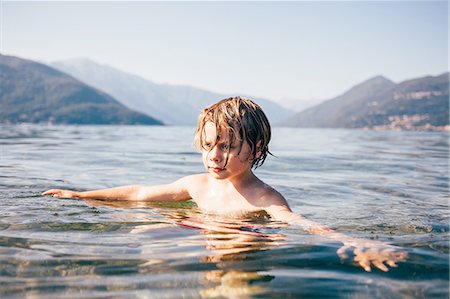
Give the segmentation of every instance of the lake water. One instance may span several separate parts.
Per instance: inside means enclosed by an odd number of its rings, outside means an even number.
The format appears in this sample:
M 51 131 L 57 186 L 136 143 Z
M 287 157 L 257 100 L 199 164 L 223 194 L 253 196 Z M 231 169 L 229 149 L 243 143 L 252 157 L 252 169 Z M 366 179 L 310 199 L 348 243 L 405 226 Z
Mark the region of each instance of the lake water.
M 2 125 L 0 129 L 0 298 L 312 298 L 449 298 L 449 133 L 391 132 L 274 128 L 270 150 L 276 157 L 270 156 L 256 174 L 286 197 L 294 211 L 348 235 L 386 241 L 404 248 L 409 255 L 408 259 L 386 273 L 376 269 L 366 272 L 350 259 L 341 261 L 335 253 L 341 244 L 270 219 L 264 215 L 232 219 L 204 213 L 188 202 L 183 204 L 132 203 L 59 199 L 39 196 L 41 192 L 50 188 L 93 189 L 132 184 L 155 184 L 168 183 L 185 175 L 203 172 L 200 155 L 192 148 L 193 127 L 76 126 Z M 194 222 L 212 224 L 218 229 L 197 229 L 181 223 L 187 219 Z M 254 228 L 248 231 L 235 229 L 249 224 Z

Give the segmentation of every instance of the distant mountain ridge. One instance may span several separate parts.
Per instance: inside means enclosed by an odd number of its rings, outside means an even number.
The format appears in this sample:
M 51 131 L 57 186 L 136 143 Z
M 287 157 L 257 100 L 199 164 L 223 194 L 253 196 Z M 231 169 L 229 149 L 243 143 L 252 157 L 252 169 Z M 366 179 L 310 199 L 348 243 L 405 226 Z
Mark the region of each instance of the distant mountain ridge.
M 43 64 L 11 56 L 0 55 L 0 123 L 21 123 L 25 122 L 34 123 L 91 124 L 142 124 L 149 125 L 162 124 L 162 122 L 147 115 L 130 110 L 108 95 L 79 81 L 68 75 Z
M 429 76 L 408 80 L 397 84 L 381 76 L 374 77 L 358 85 L 341 95 L 298 113 L 286 121 L 283 125 L 298 127 L 339 128 L 364 128 L 380 130 L 449 130 L 449 72 L 438 76 Z
M 148 115 L 155 115 L 171 124 L 182 125 L 194 125 L 201 109 L 227 96 L 188 86 L 180 86 L 154 83 L 138 76 L 128 74 L 107 66 L 101 66 L 86 59 L 55 64 L 62 72 L 43 64 L 15 57 L 0 54 L 0 123 L 43 122 L 75 124 L 163 124 L 159 120 Z M 449 72 L 436 76 L 429 76 L 408 80 L 397 84 L 382 76 L 374 77 L 355 86 L 343 94 L 287 118 L 292 112 L 270 101 L 264 99 L 254 98 L 263 108 L 274 125 L 278 124 L 297 127 L 341 128 L 365 128 L 379 130 L 421 130 L 425 131 L 440 130 L 450 131 L 449 116 Z M 86 84 L 73 77 L 82 77 Z M 111 96 L 113 94 L 120 96 L 120 100 Z M 133 108 L 139 112 L 128 109 L 124 105 Z
M 50 63 L 51 66 L 69 74 L 82 81 L 112 95 L 127 107 L 158 118 L 167 124 L 180 125 L 195 125 L 199 114 L 202 109 L 216 102 L 221 99 L 231 96 L 217 93 L 189 86 L 162 84 L 157 84 L 151 81 L 138 76 L 127 73 L 109 66 L 101 65 L 89 59 L 82 58 Z M 294 113 L 277 104 L 265 99 L 250 97 L 262 106 L 272 124 L 278 123 L 284 121 Z

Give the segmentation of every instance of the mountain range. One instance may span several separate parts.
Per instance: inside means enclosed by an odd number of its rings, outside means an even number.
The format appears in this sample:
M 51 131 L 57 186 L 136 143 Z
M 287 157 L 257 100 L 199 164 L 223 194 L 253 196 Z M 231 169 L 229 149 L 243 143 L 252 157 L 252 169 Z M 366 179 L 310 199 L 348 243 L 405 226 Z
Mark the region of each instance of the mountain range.
M 50 66 L 12 56 L 0 55 L 0 123 L 43 122 L 75 124 L 155 124 L 194 125 L 201 109 L 229 95 L 221 94 L 189 86 L 158 84 L 138 76 L 129 74 L 114 68 L 98 64 L 85 58 L 54 63 Z M 338 128 L 363 128 L 379 130 L 422 130 L 426 131 L 443 130 L 450 131 L 449 118 L 449 72 L 436 76 L 427 76 L 396 83 L 382 76 L 377 76 L 357 85 L 340 95 L 296 114 L 266 99 L 252 98 L 262 106 L 272 124 L 299 127 Z
M 207 107 L 221 99 L 233 96 L 233 94 L 221 94 L 189 86 L 162 84 L 158 84 L 136 75 L 130 74 L 106 65 L 101 65 L 91 60 L 82 58 L 51 63 L 49 65 L 101 90 L 106 92 L 114 97 L 123 104 L 131 109 L 142 112 L 162 120 L 165 124 L 176 125 L 195 125 L 199 114 L 203 108 Z M 272 124 L 284 121 L 294 113 L 277 104 L 266 99 L 248 96 L 257 102 L 263 108 Z
M 128 109 L 109 95 L 99 90 L 89 86 L 70 76 L 46 65 L 32 61 L 4 55 L 0 55 L 0 123 L 51 123 L 74 124 L 140 124 L 151 125 L 162 124 L 162 122 L 145 114 Z
M 320 104 L 300 112 L 296 114 L 283 123 L 283 125 L 297 127 L 336 128 L 363 128 L 379 130 L 421 130 L 425 131 L 438 130 L 450 130 L 449 121 L 449 73 L 445 73 L 438 76 L 429 76 L 408 80 L 397 84 L 381 76 L 374 77 L 352 88 L 343 94 Z

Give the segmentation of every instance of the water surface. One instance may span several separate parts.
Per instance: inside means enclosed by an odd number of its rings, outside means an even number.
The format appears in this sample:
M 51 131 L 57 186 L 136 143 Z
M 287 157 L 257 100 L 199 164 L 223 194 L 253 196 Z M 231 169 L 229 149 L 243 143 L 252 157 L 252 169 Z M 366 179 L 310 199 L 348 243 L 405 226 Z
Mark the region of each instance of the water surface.
M 237 218 L 204 213 L 188 202 L 180 204 L 132 203 L 60 199 L 39 196 L 41 192 L 50 188 L 95 189 L 131 184 L 158 184 L 167 183 L 189 174 L 203 172 L 200 155 L 192 148 L 193 128 L 185 127 L 105 126 L 58 126 L 18 125 L 0 127 L 0 294 L 3 298 L 261 298 L 449 298 L 449 186 L 448 163 L 449 133 L 387 132 L 274 128 L 270 150 L 276 157 L 269 157 L 256 174 L 286 197 L 294 211 L 348 235 L 390 242 L 403 248 L 409 255 L 408 260 L 386 273 L 376 269 L 366 272 L 350 259 L 340 260 L 335 252 L 342 244 L 304 232 L 301 228 L 273 221 L 264 213 Z

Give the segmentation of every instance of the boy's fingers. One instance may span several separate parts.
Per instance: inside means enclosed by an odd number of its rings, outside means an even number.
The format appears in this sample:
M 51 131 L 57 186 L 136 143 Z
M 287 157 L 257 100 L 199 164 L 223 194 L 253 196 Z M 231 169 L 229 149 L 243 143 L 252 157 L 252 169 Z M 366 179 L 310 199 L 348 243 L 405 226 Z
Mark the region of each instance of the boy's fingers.
M 350 246 L 343 246 L 337 250 L 337 255 L 342 259 L 347 259 L 348 257 L 347 253 L 346 252 L 347 248 L 348 250 Z
M 368 272 L 371 272 L 370 261 L 368 254 L 360 249 L 361 248 L 357 248 L 354 250 L 355 256 L 355 261 L 357 261 L 364 270 Z
M 395 267 L 393 268 L 397 267 L 397 264 L 392 260 L 387 260 L 386 263 L 391 267 Z
M 385 272 L 388 272 L 389 269 L 381 262 L 376 260 L 371 262 L 373 263 L 373 265 L 379 269 Z
M 371 272 L 370 262 L 368 260 L 364 259 L 362 260 L 360 260 L 359 263 L 362 268 L 364 268 L 365 271 L 370 272 Z
M 53 189 L 46 191 L 42 193 L 42 196 L 49 195 L 54 197 L 58 197 L 62 196 L 62 191 L 58 189 Z
M 41 195 L 47 195 L 51 194 L 55 192 L 55 189 L 50 189 L 52 190 L 48 190 L 42 193 Z
M 354 260 L 367 272 L 371 272 L 371 263 L 375 267 L 385 272 L 389 271 L 389 266 L 394 268 L 397 267 L 396 261 L 397 262 L 406 260 L 408 256 L 408 252 L 398 252 L 395 247 L 384 248 L 376 247 L 371 248 L 368 244 L 367 246 L 360 246 L 355 248 L 354 251 L 355 256 Z M 337 251 L 338 255 L 345 254 L 345 246 Z

